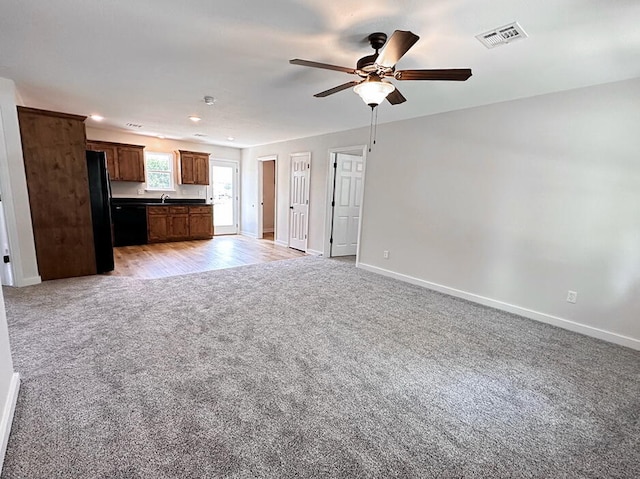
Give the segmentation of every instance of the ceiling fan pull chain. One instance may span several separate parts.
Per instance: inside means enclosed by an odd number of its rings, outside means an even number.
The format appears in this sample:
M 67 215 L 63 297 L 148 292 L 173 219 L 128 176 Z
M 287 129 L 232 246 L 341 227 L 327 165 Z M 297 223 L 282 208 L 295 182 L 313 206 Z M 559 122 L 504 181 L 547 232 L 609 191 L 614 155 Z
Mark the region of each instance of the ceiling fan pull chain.
M 370 131 L 369 146 L 368 151 L 371 152 L 371 150 L 373 139 L 373 131 L 374 111 L 374 106 L 372 106 L 371 109 Z
M 378 116 L 378 111 L 376 107 L 375 112 L 374 130 L 373 139 L 373 143 L 375 146 L 376 142 L 377 134 Z

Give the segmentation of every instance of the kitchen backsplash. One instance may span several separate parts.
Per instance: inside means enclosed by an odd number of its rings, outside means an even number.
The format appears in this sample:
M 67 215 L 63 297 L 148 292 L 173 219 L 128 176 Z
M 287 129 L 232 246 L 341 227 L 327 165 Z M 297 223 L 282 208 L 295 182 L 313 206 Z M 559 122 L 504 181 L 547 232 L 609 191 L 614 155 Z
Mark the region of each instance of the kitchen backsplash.
M 158 198 L 165 192 L 159 191 L 145 191 L 145 183 L 111 181 L 112 196 L 116 198 Z M 175 185 L 175 191 L 170 191 L 166 192 L 170 197 L 175 198 L 206 199 L 207 187 L 199 185 Z

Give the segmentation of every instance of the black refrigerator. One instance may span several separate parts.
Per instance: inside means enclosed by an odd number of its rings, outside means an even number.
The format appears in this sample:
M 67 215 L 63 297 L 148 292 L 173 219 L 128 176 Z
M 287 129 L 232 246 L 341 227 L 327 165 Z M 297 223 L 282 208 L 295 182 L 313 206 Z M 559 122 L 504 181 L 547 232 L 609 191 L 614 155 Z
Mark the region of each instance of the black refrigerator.
M 111 210 L 111 192 L 105 152 L 87 151 L 86 155 L 92 216 L 97 273 L 104 273 L 114 270 L 113 244 Z

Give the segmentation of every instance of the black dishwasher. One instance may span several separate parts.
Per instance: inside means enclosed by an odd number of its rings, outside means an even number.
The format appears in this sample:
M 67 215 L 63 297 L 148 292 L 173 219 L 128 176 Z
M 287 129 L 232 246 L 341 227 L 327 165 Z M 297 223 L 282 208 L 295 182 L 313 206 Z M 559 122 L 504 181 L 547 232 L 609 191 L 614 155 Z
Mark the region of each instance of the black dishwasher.
M 114 246 L 118 246 L 139 245 L 147 243 L 147 228 L 146 205 L 139 205 L 114 204 L 112 207 L 112 214 L 114 234 Z

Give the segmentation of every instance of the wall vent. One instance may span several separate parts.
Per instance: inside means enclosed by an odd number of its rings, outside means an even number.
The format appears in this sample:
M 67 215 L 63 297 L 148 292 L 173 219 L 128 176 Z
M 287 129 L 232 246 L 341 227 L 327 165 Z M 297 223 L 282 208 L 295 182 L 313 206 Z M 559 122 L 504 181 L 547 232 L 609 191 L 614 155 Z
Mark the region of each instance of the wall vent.
M 513 42 L 517 40 L 527 38 L 528 36 L 522 27 L 516 22 L 494 29 L 476 36 L 479 41 L 488 48 L 492 48 Z
M 133 123 L 126 123 L 126 126 L 132 128 L 142 128 L 142 125 Z

